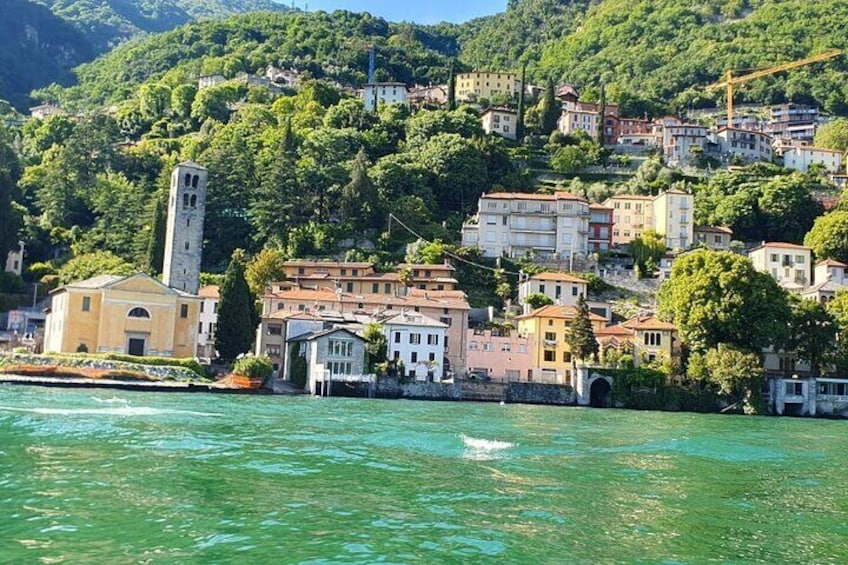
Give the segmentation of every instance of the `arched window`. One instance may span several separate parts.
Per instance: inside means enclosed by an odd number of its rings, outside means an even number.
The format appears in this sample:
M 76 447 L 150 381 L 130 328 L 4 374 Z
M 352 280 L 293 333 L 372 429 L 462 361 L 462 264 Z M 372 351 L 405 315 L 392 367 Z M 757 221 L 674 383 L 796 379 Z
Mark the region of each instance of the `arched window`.
M 183 204 L 184 208 L 187 208 L 189 205 L 189 196 L 188 194 L 184 194 L 183 197 Z
M 190 207 L 195 208 L 197 203 L 197 196 L 195 195 L 191 195 L 190 200 Z
M 128 312 L 128 317 L 133 318 L 141 318 L 148 319 L 151 317 L 149 312 L 145 308 L 139 307 L 134 307 Z
M 199 177 L 198 175 L 194 175 L 192 178 L 192 188 L 196 189 L 198 186 L 199 181 Z
M 184 179 L 184 185 L 188 187 L 190 185 L 191 181 L 191 177 L 192 175 L 188 173 L 186 173 Z

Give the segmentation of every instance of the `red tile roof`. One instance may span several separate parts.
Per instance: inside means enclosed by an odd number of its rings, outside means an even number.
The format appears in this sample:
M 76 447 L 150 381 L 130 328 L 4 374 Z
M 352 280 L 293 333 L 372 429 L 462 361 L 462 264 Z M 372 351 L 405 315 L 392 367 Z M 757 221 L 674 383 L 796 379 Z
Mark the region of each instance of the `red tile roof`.
M 560 272 L 543 272 L 531 276 L 529 280 L 552 281 L 561 281 L 588 284 L 588 281 L 568 273 Z

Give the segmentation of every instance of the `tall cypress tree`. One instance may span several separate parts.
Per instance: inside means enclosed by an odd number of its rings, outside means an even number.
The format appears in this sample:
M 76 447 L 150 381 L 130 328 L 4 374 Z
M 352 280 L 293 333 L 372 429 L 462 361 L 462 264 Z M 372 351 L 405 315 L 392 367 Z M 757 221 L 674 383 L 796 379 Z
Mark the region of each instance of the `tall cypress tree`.
M 547 135 L 554 131 L 557 127 L 557 122 L 562 112 L 561 106 L 556 102 L 555 93 L 555 86 L 553 80 L 549 77 L 546 84 L 545 94 L 539 105 L 541 119 L 542 133 Z
M 525 60 L 522 65 L 521 80 L 521 85 L 519 93 L 517 122 L 516 127 L 516 140 L 521 141 L 524 135 L 524 122 L 525 104 L 526 82 L 526 72 L 527 64 Z
M 231 362 L 241 354 L 249 352 L 254 340 L 254 334 L 259 322 L 259 316 L 256 309 L 255 298 L 251 293 L 245 278 L 245 256 L 243 250 L 237 248 L 233 254 L 220 289 L 215 347 L 222 359 L 227 362 Z
M 160 193 L 155 193 L 155 201 L 149 241 L 146 256 L 146 265 L 148 272 L 155 276 L 162 273 L 164 260 L 165 241 L 167 228 L 167 217 L 165 211 L 165 205 L 163 200 L 168 198 Z
M 447 95 L 448 110 L 451 111 L 455 110 L 456 106 L 456 80 L 453 61 L 451 61 L 449 68 L 448 90 Z
M 573 356 L 579 359 L 586 359 L 592 356 L 596 356 L 599 350 L 599 346 L 594 334 L 589 315 L 589 310 L 585 298 L 581 295 L 577 304 L 578 315 L 568 322 L 565 340 Z

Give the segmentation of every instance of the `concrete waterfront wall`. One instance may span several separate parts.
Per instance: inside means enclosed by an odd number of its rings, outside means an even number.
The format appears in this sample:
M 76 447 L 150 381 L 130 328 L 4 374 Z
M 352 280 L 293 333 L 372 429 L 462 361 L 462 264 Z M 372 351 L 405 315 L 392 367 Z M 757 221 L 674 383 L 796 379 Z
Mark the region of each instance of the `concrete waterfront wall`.
M 507 383 L 459 380 L 452 383 L 439 383 L 417 382 L 401 383 L 397 378 L 381 377 L 378 381 L 376 396 L 380 398 L 402 398 L 424 400 L 457 401 L 476 401 L 560 405 L 571 405 L 576 403 L 576 396 L 569 386 L 534 383 L 513 382 Z
M 123 371 L 142 373 L 155 380 L 188 382 L 201 380 L 197 374 L 187 368 L 175 366 L 165 366 L 138 364 L 92 357 L 52 355 L 18 354 L 5 354 L 0 356 L 0 366 L 12 366 L 16 365 L 46 367 L 55 366 L 71 368 Z

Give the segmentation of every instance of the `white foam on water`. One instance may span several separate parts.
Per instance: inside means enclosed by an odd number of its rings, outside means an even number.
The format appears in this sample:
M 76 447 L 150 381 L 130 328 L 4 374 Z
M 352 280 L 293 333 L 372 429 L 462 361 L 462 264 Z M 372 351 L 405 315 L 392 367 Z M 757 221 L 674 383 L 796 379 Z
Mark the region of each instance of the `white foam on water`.
M 126 399 L 115 397 L 104 399 L 95 396 L 90 398 L 96 402 L 106 404 L 113 404 L 117 403 L 122 404 L 128 404 L 128 400 Z
M 460 436 L 466 448 L 478 451 L 493 451 L 509 449 L 515 447 L 515 444 L 508 442 L 496 440 L 490 440 L 475 438 L 461 434 Z
M 152 416 L 181 414 L 197 416 L 221 416 L 223 414 L 180 410 L 166 410 L 149 407 L 134 407 L 126 406 L 102 408 L 77 408 L 73 409 L 51 408 L 25 408 L 0 406 L 0 411 L 5 411 L 29 413 L 48 415 L 97 415 L 120 416 Z

